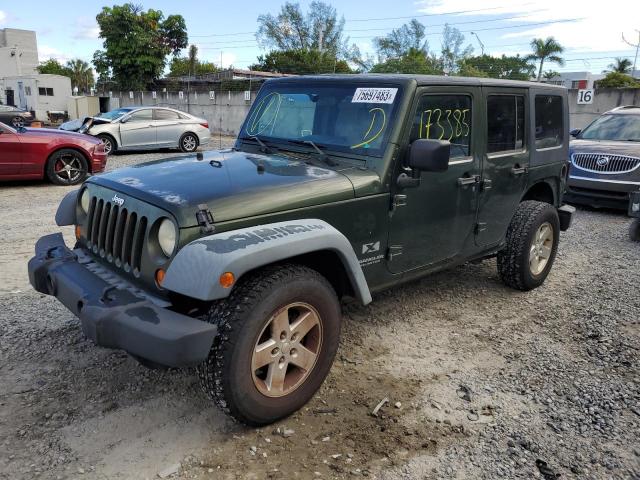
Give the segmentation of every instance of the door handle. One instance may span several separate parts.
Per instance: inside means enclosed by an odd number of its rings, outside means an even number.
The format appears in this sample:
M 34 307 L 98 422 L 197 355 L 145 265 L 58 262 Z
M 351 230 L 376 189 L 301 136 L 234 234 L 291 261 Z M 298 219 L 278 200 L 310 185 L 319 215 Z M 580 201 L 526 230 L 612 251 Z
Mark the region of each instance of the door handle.
M 465 186 L 474 185 L 478 183 L 480 179 L 481 178 L 477 175 L 473 175 L 475 176 L 461 177 L 457 179 L 458 186 L 465 187 Z
M 526 173 L 527 171 L 527 167 L 520 167 L 519 163 L 513 166 L 511 169 L 511 173 L 515 176 L 521 175 Z

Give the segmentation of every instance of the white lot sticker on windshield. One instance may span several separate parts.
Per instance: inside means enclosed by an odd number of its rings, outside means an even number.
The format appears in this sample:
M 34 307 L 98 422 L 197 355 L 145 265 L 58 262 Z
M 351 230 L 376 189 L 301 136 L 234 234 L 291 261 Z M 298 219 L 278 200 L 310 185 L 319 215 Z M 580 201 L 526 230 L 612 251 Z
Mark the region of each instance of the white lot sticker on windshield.
M 352 99 L 352 103 L 376 103 L 391 104 L 393 103 L 398 90 L 398 88 L 357 88 Z

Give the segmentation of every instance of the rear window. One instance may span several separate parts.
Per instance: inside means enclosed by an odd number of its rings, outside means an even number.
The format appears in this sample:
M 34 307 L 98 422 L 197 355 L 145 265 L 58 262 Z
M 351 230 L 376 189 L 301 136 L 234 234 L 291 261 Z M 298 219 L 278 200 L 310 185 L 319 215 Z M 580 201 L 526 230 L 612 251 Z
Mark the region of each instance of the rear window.
M 550 95 L 537 95 L 535 98 L 535 123 L 536 149 L 550 148 L 562 145 L 564 136 L 563 119 L 563 106 L 562 97 Z
M 180 119 L 180 117 L 177 112 L 175 112 L 170 110 L 156 109 L 158 110 L 154 110 L 154 115 L 155 119 L 160 120 L 175 120 Z
M 505 152 L 524 149 L 524 134 L 525 116 L 524 97 L 516 95 L 490 95 L 487 100 L 487 110 L 488 140 L 487 153 Z

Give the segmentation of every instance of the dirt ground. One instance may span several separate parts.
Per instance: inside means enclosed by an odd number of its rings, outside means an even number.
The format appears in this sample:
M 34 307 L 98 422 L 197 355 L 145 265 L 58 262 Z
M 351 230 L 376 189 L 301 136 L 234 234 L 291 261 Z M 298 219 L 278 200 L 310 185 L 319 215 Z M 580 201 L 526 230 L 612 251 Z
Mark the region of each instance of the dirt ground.
M 640 246 L 626 239 L 628 220 L 622 213 L 579 210 L 572 229 L 562 234 L 559 253 L 550 277 L 542 287 L 530 293 L 514 292 L 500 283 L 494 261 L 465 265 L 377 295 L 370 306 L 345 305 L 341 345 L 331 373 L 321 390 L 303 410 L 275 425 L 257 430 L 235 424 L 214 408 L 200 390 L 193 370 L 149 371 L 121 352 L 98 348 L 83 338 L 78 321 L 54 299 L 34 292 L 28 284 L 26 265 L 38 236 L 58 231 L 53 218 L 58 203 L 68 189 L 37 182 L 0 185 L 0 388 L 0 479 L 54 478 L 139 479 L 150 478 L 261 479 L 357 478 L 402 479 L 589 478 L 640 479 L 640 305 L 637 273 L 640 269 Z M 109 169 L 173 154 L 120 154 L 109 159 Z M 376 417 L 370 412 L 387 397 Z

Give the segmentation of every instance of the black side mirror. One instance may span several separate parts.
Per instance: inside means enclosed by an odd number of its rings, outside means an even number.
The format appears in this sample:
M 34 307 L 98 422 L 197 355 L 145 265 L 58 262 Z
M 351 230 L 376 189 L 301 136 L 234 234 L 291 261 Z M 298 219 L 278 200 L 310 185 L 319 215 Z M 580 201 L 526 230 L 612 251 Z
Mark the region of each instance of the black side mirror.
M 418 139 L 413 142 L 410 147 L 408 162 L 409 167 L 418 171 L 439 172 L 447 171 L 450 157 L 450 142 L 441 140 L 427 139 Z
M 582 130 L 580 129 L 572 129 L 571 131 L 570 129 L 570 134 L 572 137 L 576 137 L 580 134 Z

